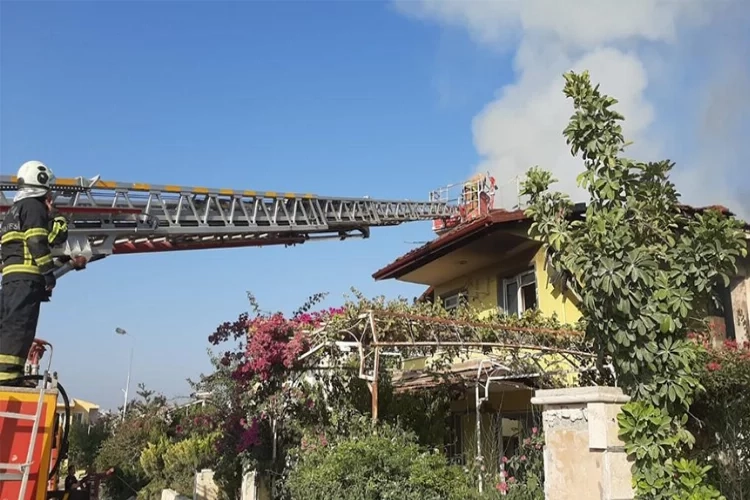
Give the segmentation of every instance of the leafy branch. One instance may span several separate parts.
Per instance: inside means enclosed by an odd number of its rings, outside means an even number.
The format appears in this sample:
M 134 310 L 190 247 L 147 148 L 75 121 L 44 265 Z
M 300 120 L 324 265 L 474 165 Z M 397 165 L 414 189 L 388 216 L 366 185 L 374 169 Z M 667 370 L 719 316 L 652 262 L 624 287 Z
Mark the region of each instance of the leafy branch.
M 715 297 L 716 287 L 729 284 L 729 277 L 736 272 L 736 258 L 747 255 L 740 222 L 720 210 L 693 211 L 679 205 L 679 194 L 668 176 L 674 165 L 673 161 L 641 162 L 624 157 L 626 145 L 620 122 L 625 118 L 614 109 L 617 99 L 600 93 L 599 86 L 592 85 L 587 71 L 581 74 L 565 73 L 564 94 L 574 102 L 574 112 L 564 133 L 572 155 L 582 159 L 584 167 L 577 184 L 587 190 L 590 200 L 583 216 L 575 218 L 569 196 L 548 189 L 555 180 L 550 173 L 535 167 L 529 170 L 522 192 L 530 198 L 527 213 L 532 219 L 531 234 L 545 243 L 551 266 L 568 280 L 566 284 L 581 297 L 581 307 L 586 319 L 586 334 L 601 359 L 612 358 L 620 382 L 633 398 L 619 417 L 621 434 L 634 461 L 634 482 L 639 498 L 657 499 L 690 498 L 719 498 L 719 492 L 703 483 L 707 469 L 680 457 L 695 441 L 686 427 L 687 411 L 701 387 L 698 364 L 700 347 L 688 339 L 688 333 L 704 326 L 698 318 Z

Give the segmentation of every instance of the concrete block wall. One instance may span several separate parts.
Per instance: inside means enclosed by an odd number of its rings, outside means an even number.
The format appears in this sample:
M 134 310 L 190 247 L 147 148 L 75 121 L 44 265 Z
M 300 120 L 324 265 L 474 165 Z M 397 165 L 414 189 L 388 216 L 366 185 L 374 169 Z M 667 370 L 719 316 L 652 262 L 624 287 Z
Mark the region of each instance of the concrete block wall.
M 630 399 L 619 388 L 605 387 L 574 388 L 536 391 L 531 403 L 543 407 L 543 426 L 545 434 L 545 497 L 549 500 L 631 500 L 635 497 L 632 485 L 631 464 L 625 454 L 622 441 L 618 437 L 618 426 L 616 418 L 622 405 Z

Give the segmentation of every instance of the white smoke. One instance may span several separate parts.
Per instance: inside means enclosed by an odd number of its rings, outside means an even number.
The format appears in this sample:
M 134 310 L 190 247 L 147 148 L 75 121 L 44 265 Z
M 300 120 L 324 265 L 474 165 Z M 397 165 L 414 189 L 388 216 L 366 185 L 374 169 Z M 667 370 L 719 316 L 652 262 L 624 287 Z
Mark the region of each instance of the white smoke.
M 446 26 L 465 28 L 476 42 L 502 51 L 514 50 L 515 81 L 500 88 L 496 99 L 486 105 L 473 120 L 474 143 L 481 158 L 477 170 L 491 172 L 500 182 L 521 175 L 534 164 L 550 170 L 561 182 L 555 186 L 581 201 L 585 195 L 575 187 L 575 177 L 582 169 L 581 162 L 571 157 L 561 133 L 572 111 L 572 104 L 562 95 L 563 71 L 589 69 L 593 82 L 600 83 L 603 91 L 619 99 L 618 110 L 625 115 L 624 130 L 628 140 L 636 141 L 628 154 L 639 159 L 671 158 L 679 162 L 673 177 L 686 203 L 726 205 L 745 216 L 750 215 L 750 203 L 743 203 L 742 190 L 750 191 L 750 177 L 739 165 L 750 151 L 747 121 L 750 84 L 750 36 L 747 0 L 638 0 L 630 2 L 611 0 L 395 0 L 396 7 L 404 14 L 427 21 L 436 21 Z M 712 44 L 715 57 L 707 56 L 716 66 L 703 81 L 681 81 L 681 71 L 697 63 L 690 52 L 699 44 Z M 694 108 L 696 113 L 658 113 L 659 108 Z

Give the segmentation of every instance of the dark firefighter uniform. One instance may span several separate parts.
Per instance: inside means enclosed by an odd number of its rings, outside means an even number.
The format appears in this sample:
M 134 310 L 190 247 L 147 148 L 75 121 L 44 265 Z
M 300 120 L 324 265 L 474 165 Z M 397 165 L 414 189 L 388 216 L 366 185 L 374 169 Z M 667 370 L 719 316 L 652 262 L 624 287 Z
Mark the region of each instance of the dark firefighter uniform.
M 55 268 L 50 250 L 50 242 L 59 240 L 63 232 L 67 237 L 67 225 L 51 219 L 43 197 L 22 199 L 12 206 L 0 227 L 0 257 L 2 261 L 2 288 L 0 292 L 0 385 L 22 376 L 26 358 L 34 340 L 40 311 L 40 303 L 48 298 L 47 287 L 54 287 L 55 278 L 51 271 Z

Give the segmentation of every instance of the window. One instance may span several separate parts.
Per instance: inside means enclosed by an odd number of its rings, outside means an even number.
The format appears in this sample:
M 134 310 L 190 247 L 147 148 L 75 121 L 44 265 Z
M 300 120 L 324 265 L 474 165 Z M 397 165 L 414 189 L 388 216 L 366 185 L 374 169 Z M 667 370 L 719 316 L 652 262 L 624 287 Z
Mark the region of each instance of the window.
M 442 302 L 443 308 L 447 311 L 452 311 L 457 309 L 461 305 L 465 304 L 467 299 L 465 292 L 456 292 L 444 295 L 440 297 Z
M 524 311 L 537 308 L 537 290 L 535 278 L 535 272 L 533 268 L 514 277 L 503 279 L 501 283 L 500 298 L 501 306 L 504 312 L 508 314 L 514 314 L 521 315 Z

